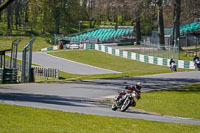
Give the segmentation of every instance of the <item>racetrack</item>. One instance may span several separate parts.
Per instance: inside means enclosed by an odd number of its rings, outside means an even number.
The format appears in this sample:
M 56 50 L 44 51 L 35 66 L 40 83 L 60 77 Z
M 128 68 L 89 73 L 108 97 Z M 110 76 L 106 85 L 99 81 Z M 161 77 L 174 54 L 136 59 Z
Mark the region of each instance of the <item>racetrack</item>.
M 94 74 L 103 74 L 116 73 L 120 73 L 112 70 L 109 70 L 93 66 L 88 65 L 65 59 L 50 55 L 44 52 L 33 52 L 32 57 L 33 55 L 32 60 L 33 64 L 41 65 L 42 66 L 46 67 L 59 69 L 61 71 L 73 74 L 87 75 Z M 18 53 L 18 54 L 17 58 L 21 60 L 22 60 L 22 53 Z
M 165 89 L 170 88 L 176 86 L 180 86 L 197 83 L 200 83 L 200 72 L 195 71 L 193 72 L 181 72 L 166 74 L 153 75 L 149 76 L 131 77 L 122 78 L 114 79 L 103 79 L 87 81 L 77 82 L 52 83 L 30 84 L 8 85 L 0 85 L 0 103 L 6 104 L 27 106 L 37 108 L 43 108 L 48 109 L 59 110 L 67 112 L 76 112 L 80 113 L 98 115 L 118 117 L 133 118 L 148 120 L 179 123 L 184 123 L 191 124 L 200 125 L 200 121 L 195 120 L 186 118 L 175 117 L 158 115 L 146 113 L 130 110 L 126 112 L 112 111 L 110 106 L 103 105 L 98 102 L 101 98 L 117 94 L 117 90 L 124 88 L 125 85 L 130 84 L 134 84 L 138 81 L 142 82 L 143 86 L 143 91 L 150 91 L 160 89 Z

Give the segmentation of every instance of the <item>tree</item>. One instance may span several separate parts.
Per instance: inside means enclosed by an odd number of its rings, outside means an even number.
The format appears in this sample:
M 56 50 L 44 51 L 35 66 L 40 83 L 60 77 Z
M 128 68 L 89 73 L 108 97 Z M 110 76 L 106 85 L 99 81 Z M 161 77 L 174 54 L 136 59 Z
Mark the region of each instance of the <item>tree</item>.
M 31 27 L 31 31 L 33 31 L 33 27 L 37 27 L 36 26 L 38 22 L 38 16 L 40 12 L 41 14 L 39 4 L 38 5 L 37 0 L 30 0 L 28 6 L 29 7 L 28 10 L 29 22 Z
M 12 9 L 10 4 L 9 8 L 7 8 L 7 28 L 10 32 L 12 29 L 12 22 L 11 24 L 12 18 L 11 19 L 12 13 Z
M 0 12 L 3 10 L 15 0 L 5 0 L 0 6 Z
M 141 26 L 140 22 L 141 24 L 141 19 L 142 15 L 145 11 L 148 7 L 149 9 L 149 1 L 147 0 L 130 0 L 128 1 L 130 14 L 133 22 L 134 20 L 136 23 L 135 32 L 136 30 L 136 43 L 139 44 L 140 44 L 141 38 L 141 27 L 139 26 Z
M 180 29 L 179 31 L 180 23 L 181 9 L 181 0 L 174 0 L 173 3 L 174 1 L 173 6 L 174 4 L 174 9 L 173 24 L 173 40 L 174 40 L 172 44 L 174 45 L 175 42 L 175 45 L 179 47 L 180 51 L 181 49 L 181 45 L 179 45 L 180 43 L 179 44 L 180 34 Z
M 163 9 L 162 4 L 163 0 L 159 0 L 157 1 L 158 9 L 158 31 L 160 39 L 160 45 L 163 46 L 165 45 L 164 28 L 164 24 L 163 15 Z M 162 47 L 160 48 L 164 49 L 164 47 Z
M 2 20 L 2 12 L 0 10 L 0 23 Z M 0 6 L 2 3 L 2 1 L 0 0 Z

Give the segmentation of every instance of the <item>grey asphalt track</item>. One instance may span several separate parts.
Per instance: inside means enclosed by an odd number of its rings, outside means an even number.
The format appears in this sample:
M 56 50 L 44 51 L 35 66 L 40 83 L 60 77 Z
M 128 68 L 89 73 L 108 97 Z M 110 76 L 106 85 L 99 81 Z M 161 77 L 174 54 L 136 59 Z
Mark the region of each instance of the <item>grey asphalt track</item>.
M 61 71 L 74 74 L 86 75 L 95 74 L 103 74 L 116 73 L 120 73 L 115 71 L 105 69 L 92 66 L 80 63 L 65 59 L 50 55 L 44 52 L 33 52 L 33 64 L 41 65 L 42 66 L 46 67 L 59 69 Z M 18 59 L 22 60 L 22 53 L 18 53 Z
M 166 74 L 153 75 L 149 76 L 131 77 L 112 79 L 103 79 L 87 81 L 77 82 L 52 83 L 30 84 L 8 85 L 0 85 L 0 103 L 4 104 L 19 105 L 37 108 L 42 108 L 46 109 L 59 110 L 66 112 L 75 112 L 87 114 L 116 117 L 133 118 L 155 121 L 169 122 L 178 123 L 184 123 L 191 124 L 200 125 L 200 121 L 187 118 L 174 117 L 170 116 L 165 116 L 152 114 L 139 112 L 134 110 L 129 110 L 126 112 L 112 111 L 110 106 L 103 105 L 99 103 L 99 99 L 109 96 L 116 95 L 118 90 L 122 89 L 125 85 L 130 84 L 134 84 L 138 81 L 142 82 L 143 86 L 143 91 L 149 91 L 161 89 L 165 89 L 177 86 L 180 86 L 197 83 L 200 83 L 200 72 L 194 71 L 196 72 L 181 72 Z

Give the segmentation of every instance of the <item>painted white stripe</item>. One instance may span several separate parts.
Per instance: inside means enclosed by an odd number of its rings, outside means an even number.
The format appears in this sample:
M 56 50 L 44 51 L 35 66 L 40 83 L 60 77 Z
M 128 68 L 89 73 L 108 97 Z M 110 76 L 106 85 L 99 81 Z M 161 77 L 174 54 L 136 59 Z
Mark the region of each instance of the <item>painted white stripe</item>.
M 158 56 L 158 63 L 156 64 L 160 65 L 163 65 L 163 58 L 159 58 Z
M 119 49 L 116 49 L 115 53 L 116 51 L 115 55 L 118 56 L 120 55 L 120 53 Z
M 184 68 L 184 61 L 182 60 L 178 60 L 178 68 Z
M 128 52 L 127 51 L 123 51 L 123 56 L 124 58 L 128 58 Z
M 170 63 L 169 65 L 170 59 L 167 59 L 167 67 L 168 65 L 170 68 Z
M 141 55 L 140 53 L 140 60 L 141 62 L 145 62 L 144 59 L 144 55 Z
M 110 47 L 108 47 L 108 53 L 111 54 L 112 54 L 112 48 Z
M 95 50 L 98 50 L 98 44 L 95 44 Z
M 105 52 L 105 46 L 104 45 L 100 45 L 103 47 L 101 47 L 101 51 Z
M 53 46 L 53 50 L 57 50 L 57 46 Z
M 149 60 L 149 63 L 153 64 L 153 58 L 155 57 L 151 56 L 148 56 Z
M 86 49 L 86 43 L 84 43 L 84 49 Z
M 193 61 L 190 61 L 190 64 L 189 69 L 195 69 L 195 67 Z
M 131 52 L 131 59 L 136 60 L 136 53 Z

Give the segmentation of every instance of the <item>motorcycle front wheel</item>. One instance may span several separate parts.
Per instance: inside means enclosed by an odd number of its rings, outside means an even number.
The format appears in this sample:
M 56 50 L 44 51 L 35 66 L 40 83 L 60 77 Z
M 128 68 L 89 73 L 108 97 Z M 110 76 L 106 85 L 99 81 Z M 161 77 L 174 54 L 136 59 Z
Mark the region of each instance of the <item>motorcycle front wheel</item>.
M 121 112 L 125 112 L 128 108 L 130 105 L 131 100 L 130 102 L 130 100 L 126 100 L 123 104 L 121 108 Z
M 115 100 L 114 103 L 112 105 L 112 110 L 115 111 L 117 110 L 117 104 Z

